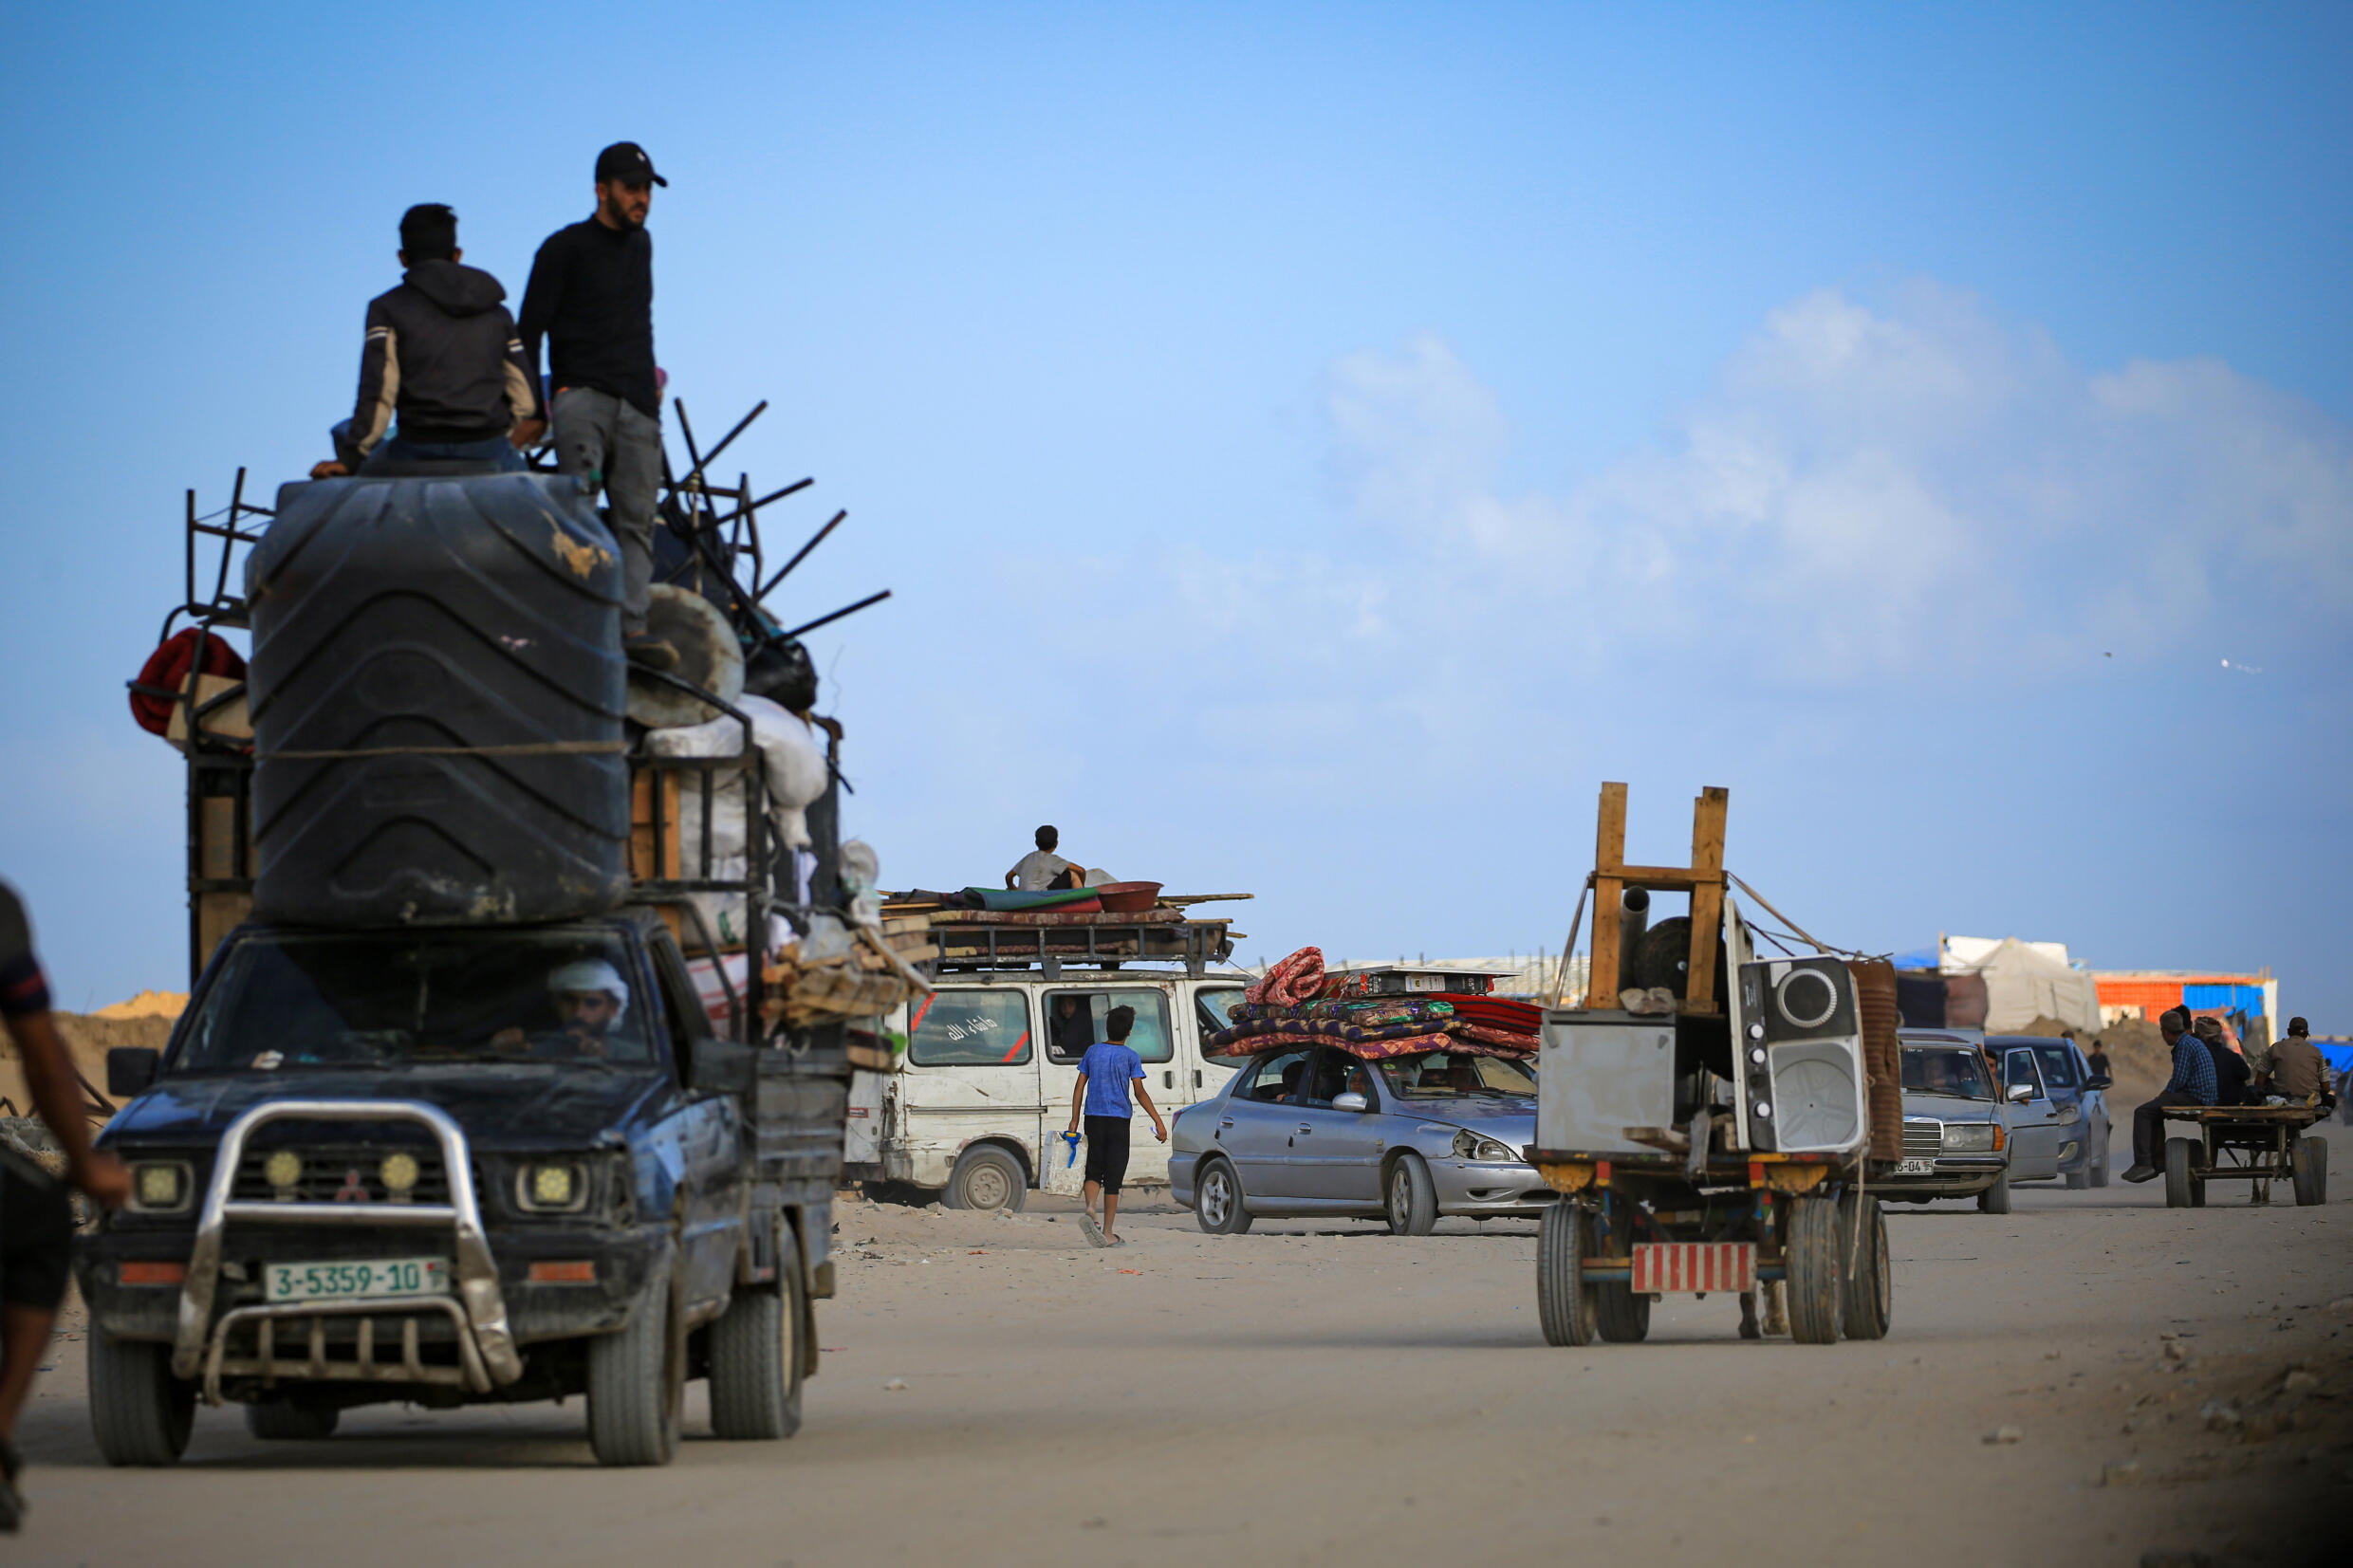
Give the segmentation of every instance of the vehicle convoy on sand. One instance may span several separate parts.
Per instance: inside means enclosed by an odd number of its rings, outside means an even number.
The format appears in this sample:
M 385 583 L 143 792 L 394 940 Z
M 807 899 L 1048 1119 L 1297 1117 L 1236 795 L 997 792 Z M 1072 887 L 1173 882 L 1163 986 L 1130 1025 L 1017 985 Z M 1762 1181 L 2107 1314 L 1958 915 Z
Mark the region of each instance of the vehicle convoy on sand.
M 1982 1049 L 1973 1038 L 1942 1030 L 1899 1030 L 1902 1086 L 1903 1142 L 1901 1160 L 1877 1185 L 1882 1200 L 1921 1203 L 1949 1198 L 1973 1198 L 1982 1211 L 2006 1214 L 2010 1208 L 2010 1185 L 2023 1169 L 2055 1174 L 2055 1158 L 2019 1166 L 2019 1140 L 2013 1138 L 2004 1098 Z M 2007 1092 L 2024 1101 L 2031 1092 L 2021 1085 Z
M 1884 1337 L 1893 1307 L 1885 1229 L 1875 1187 L 1901 1155 L 1895 969 L 1882 960 L 1849 963 L 1834 955 L 1757 959 L 1750 927 L 1730 896 L 1723 858 L 1727 792 L 1711 787 L 1695 801 L 1690 866 L 1628 865 L 1624 858 L 1626 786 L 1603 785 L 1591 894 L 1595 913 L 1585 1005 L 1547 1010 L 1539 1067 L 1538 1134 L 1529 1161 L 1560 1197 L 1543 1212 L 1536 1293 L 1544 1334 L 1554 1346 L 1645 1337 L 1652 1301 L 1668 1292 L 1738 1294 L 1743 1338 L 1774 1329 L 1771 1287 L 1786 1286 L 1788 1331 L 1803 1343 Z M 1688 894 L 1690 915 L 1648 924 L 1650 893 Z
M 708 1379 L 713 1430 L 723 1438 L 786 1438 L 799 1427 L 802 1379 L 817 1370 L 813 1301 L 833 1294 L 829 1206 L 839 1175 L 850 1062 L 872 1021 L 801 1005 L 802 988 L 858 947 L 826 744 L 814 745 L 823 793 L 783 785 L 761 731 L 787 710 L 743 692 L 745 660 L 799 649 L 758 607 L 757 498 L 706 483 L 698 466 L 663 499 L 670 558 L 658 608 L 715 631 L 677 674 L 628 671 L 620 649 L 621 568 L 607 526 L 570 478 L 422 463 L 411 473 L 286 485 L 269 513 L 236 496 L 223 517 L 190 521 L 188 621 L 205 677 L 139 694 L 170 703 L 188 761 L 193 995 L 165 1049 L 112 1052 L 109 1087 L 129 1099 L 101 1139 L 132 1169 L 134 1200 L 85 1241 L 76 1269 L 91 1315 L 90 1401 L 99 1448 L 112 1464 L 170 1465 L 187 1445 L 195 1403 L 240 1402 L 257 1437 L 326 1438 L 345 1408 L 396 1399 L 432 1408 L 586 1395 L 588 1440 L 602 1464 L 663 1464 L 674 1452 L 685 1381 Z M 718 756 L 668 755 L 636 716 L 676 707 L 733 741 Z M 828 988 L 878 1016 L 921 979 L 880 960 Z M 234 631 L 252 636 L 250 672 L 206 653 Z M 723 905 L 752 940 L 731 953 L 705 913 Z M 199 544 L 222 549 L 213 583 L 196 582 Z M 232 551 L 247 551 L 242 594 L 229 592 Z

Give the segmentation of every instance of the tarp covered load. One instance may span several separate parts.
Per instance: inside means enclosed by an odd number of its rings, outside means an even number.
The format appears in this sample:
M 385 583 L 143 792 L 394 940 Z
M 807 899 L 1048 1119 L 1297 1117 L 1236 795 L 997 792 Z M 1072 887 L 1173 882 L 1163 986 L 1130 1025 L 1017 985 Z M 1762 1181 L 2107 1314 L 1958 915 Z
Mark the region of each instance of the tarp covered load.
M 1961 981 L 1973 976 L 1984 985 L 1985 1007 L 1977 1025 L 1993 1034 L 2021 1030 L 2039 1018 L 2047 1018 L 2086 1034 L 2099 1032 L 2102 1023 L 2096 980 L 2090 972 L 2074 968 L 2033 945 L 2007 937 L 1962 968 L 1948 968 L 1948 1026 L 1970 1026 L 1955 1015 Z
M 1320 950 L 1308 946 L 1285 958 L 1245 990 L 1244 1000 L 1231 1009 L 1232 1025 L 1206 1038 L 1204 1053 L 1214 1057 L 1245 1056 L 1288 1045 L 1327 1045 L 1371 1061 L 1437 1050 L 1516 1056 L 1538 1050 L 1542 1010 L 1533 1005 L 1497 997 L 1435 993 L 1380 996 L 1359 995 L 1361 975 L 1327 976 Z

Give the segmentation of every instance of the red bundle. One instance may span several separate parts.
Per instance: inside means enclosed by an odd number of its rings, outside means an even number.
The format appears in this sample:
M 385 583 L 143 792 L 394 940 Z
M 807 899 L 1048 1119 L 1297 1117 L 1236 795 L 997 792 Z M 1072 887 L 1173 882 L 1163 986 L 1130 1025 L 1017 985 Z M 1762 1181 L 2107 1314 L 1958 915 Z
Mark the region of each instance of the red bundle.
M 1298 950 L 1270 968 L 1266 974 L 1244 990 L 1247 1002 L 1291 1007 L 1312 1000 L 1321 992 L 1325 979 L 1324 956 L 1319 947 L 1309 946 Z

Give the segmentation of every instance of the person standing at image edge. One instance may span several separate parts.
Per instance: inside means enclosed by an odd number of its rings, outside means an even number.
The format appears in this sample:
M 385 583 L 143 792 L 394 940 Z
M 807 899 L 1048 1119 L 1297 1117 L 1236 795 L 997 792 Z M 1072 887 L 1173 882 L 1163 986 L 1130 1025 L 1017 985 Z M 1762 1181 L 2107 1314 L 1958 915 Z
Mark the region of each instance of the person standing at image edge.
M 1167 1142 L 1167 1128 L 1142 1083 L 1145 1075 L 1139 1055 L 1126 1044 L 1136 1016 L 1133 1007 L 1122 1005 L 1111 1008 L 1105 1019 L 1106 1041 L 1091 1045 L 1083 1059 L 1073 1098 L 1069 1134 L 1079 1134 L 1083 1113 L 1087 1147 L 1084 1223 L 1090 1240 L 1102 1247 L 1125 1245 L 1116 1236 L 1116 1211 L 1128 1160 L 1131 1117 L 1130 1086 L 1153 1122 L 1156 1139 Z M 1101 1221 L 1097 1221 L 1097 1200 L 1101 1199 Z
M 535 257 L 518 322 L 526 362 L 537 376 L 542 340 L 546 339 L 554 443 L 560 470 L 602 487 L 623 562 L 623 648 L 632 661 L 658 671 L 676 666 L 677 650 L 647 633 L 656 505 L 663 472 L 659 382 L 653 347 L 651 239 L 645 228 L 654 185 L 667 186 L 639 144 L 623 141 L 604 148 L 594 165 L 596 209 L 591 217 L 560 230 L 544 241 Z

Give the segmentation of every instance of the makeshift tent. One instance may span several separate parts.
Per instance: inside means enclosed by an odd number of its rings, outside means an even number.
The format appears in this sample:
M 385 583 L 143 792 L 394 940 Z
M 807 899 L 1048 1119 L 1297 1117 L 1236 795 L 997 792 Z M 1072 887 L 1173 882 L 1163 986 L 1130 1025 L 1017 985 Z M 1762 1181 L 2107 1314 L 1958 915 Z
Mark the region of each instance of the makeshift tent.
M 2102 1024 L 2097 986 L 2091 972 L 2072 968 L 2035 946 L 2007 937 L 1967 966 L 1947 965 L 1947 977 L 1973 973 L 1984 982 L 1987 1003 L 1983 1027 L 1989 1034 L 2019 1030 L 2043 1016 L 2089 1035 L 2098 1031 Z

